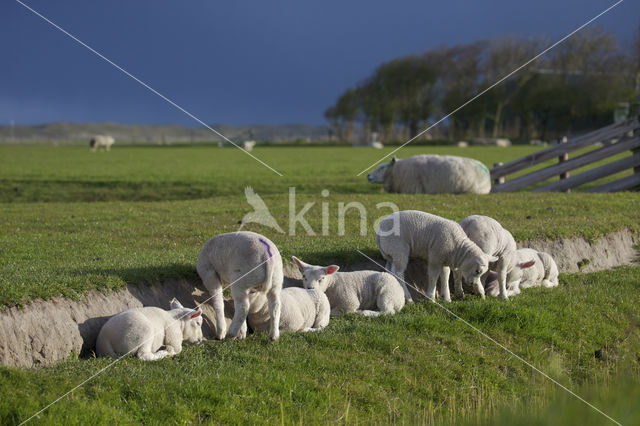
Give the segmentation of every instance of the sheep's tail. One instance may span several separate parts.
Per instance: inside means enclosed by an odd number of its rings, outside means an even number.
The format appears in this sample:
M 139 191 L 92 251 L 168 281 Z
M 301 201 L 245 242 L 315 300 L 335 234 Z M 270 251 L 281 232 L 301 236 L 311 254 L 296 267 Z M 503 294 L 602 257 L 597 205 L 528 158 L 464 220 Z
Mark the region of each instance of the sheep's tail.
M 266 240 L 259 238 L 259 242 L 263 244 L 266 248 L 268 256 L 267 260 L 265 262 L 266 275 L 266 279 L 263 285 L 261 291 L 266 294 L 271 288 L 273 284 L 273 278 L 275 266 L 275 262 L 272 261 L 273 255 L 272 248 Z

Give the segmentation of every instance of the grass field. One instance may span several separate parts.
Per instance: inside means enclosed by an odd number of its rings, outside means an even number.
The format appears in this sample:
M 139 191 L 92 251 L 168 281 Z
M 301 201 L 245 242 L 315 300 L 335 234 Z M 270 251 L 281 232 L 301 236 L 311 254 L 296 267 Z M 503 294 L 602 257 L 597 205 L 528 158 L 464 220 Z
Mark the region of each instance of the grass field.
M 376 208 L 377 202 L 392 201 L 402 209 L 421 209 L 456 220 L 473 213 L 494 216 L 519 239 L 582 236 L 591 239 L 624 228 L 640 233 L 640 194 L 533 194 L 525 192 L 476 196 L 386 194 L 356 174 L 380 157 L 382 151 L 350 148 L 263 148 L 253 152 L 286 176 L 280 178 L 237 150 L 202 147 L 115 147 L 112 152 L 91 154 L 85 147 L 0 147 L 0 308 L 63 295 L 76 299 L 91 289 L 110 290 L 132 283 L 153 283 L 168 277 L 195 277 L 195 260 L 203 243 L 215 234 L 237 230 L 239 219 L 252 210 L 243 196 L 244 186 L 254 186 L 283 228 L 287 229 L 289 187 L 295 187 L 297 211 L 307 202 L 316 202 L 305 217 L 316 233 L 322 232 L 322 202 L 329 206 L 329 236 L 308 236 L 299 225 L 295 236 L 285 236 L 256 224 L 247 228 L 270 236 L 286 258 L 295 254 L 310 262 L 346 264 L 363 260 L 355 249 L 376 255 L 373 220 L 391 211 Z M 166 422 L 279 423 L 363 422 L 544 424 L 554 419 L 601 425 L 607 420 L 433 304 L 419 303 L 393 317 L 370 320 L 352 316 L 334 320 L 325 332 L 309 335 L 286 335 L 276 344 L 254 335 L 243 342 L 209 342 L 171 359 L 148 365 L 128 358 L 44 412 L 41 423 L 83 423 L 95 418 L 98 423 Z M 533 289 L 508 303 L 472 298 L 451 304 L 451 310 L 586 398 L 623 424 L 637 423 L 640 417 L 637 405 L 640 353 L 637 306 L 640 301 L 640 268 L 629 267 L 593 274 L 562 275 L 558 290 Z M 37 371 L 0 367 L 0 424 L 18 423 L 110 362 L 103 359 L 72 359 L 58 366 Z M 525 146 L 506 148 L 411 147 L 401 151 L 401 157 L 422 153 L 450 153 L 477 158 L 489 166 L 531 153 L 535 148 Z M 350 209 L 343 237 L 338 235 L 338 203 L 356 201 L 366 206 L 367 218 Z M 360 222 L 365 222 L 367 235 L 359 235 Z

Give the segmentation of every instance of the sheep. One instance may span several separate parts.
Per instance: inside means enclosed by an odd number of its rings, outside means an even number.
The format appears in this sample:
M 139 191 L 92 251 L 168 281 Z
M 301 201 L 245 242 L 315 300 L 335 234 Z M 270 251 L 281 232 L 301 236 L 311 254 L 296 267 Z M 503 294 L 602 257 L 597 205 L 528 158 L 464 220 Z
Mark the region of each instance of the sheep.
M 206 242 L 197 260 L 197 271 L 203 283 L 212 296 L 212 303 L 216 316 L 216 335 L 221 341 L 228 334 L 231 337 L 242 339 L 246 337 L 246 319 L 250 308 L 249 291 L 255 289 L 265 293 L 268 299 L 270 318 L 270 327 L 269 334 L 272 340 L 278 340 L 281 305 L 280 295 L 284 279 L 281 255 L 273 242 L 259 234 L 247 231 L 239 231 L 215 236 Z M 224 311 L 223 285 L 230 286 L 235 308 L 234 316 L 227 334 Z
M 509 296 L 515 295 L 519 294 L 521 289 L 539 286 L 550 288 L 558 285 L 558 269 L 554 260 L 549 254 L 528 248 L 523 248 L 516 251 L 516 261 L 515 266 L 507 273 L 507 292 Z M 487 284 L 487 293 L 494 297 L 498 295 L 498 287 Z
M 392 213 L 381 221 L 376 232 L 376 241 L 382 255 L 387 262 L 386 269 L 396 276 L 402 285 L 406 302 L 411 303 L 412 299 L 404 281 L 404 274 L 410 258 L 421 258 L 428 263 L 428 276 L 426 297 L 435 302 L 436 281 L 440 278 L 441 286 L 440 293 L 446 303 L 451 301 L 448 281 L 451 268 L 458 269 L 463 277 L 474 285 L 480 294 L 484 297 L 480 277 L 487 272 L 489 263 L 497 261 L 497 257 L 489 256 L 467 237 L 459 223 L 431 214 L 414 210 L 407 210 Z
M 283 289 L 281 293 L 281 313 L 279 325 L 280 331 L 305 332 L 318 331 L 328 326 L 330 315 L 330 302 L 322 291 L 314 289 L 305 289 L 297 287 L 289 287 Z M 250 307 L 247 319 L 248 326 L 255 332 L 267 332 L 270 317 L 266 295 L 259 291 L 251 291 L 249 295 Z
M 372 183 L 383 183 L 385 191 L 397 193 L 425 193 L 429 194 L 442 193 L 465 193 L 488 194 L 491 189 L 491 182 L 489 170 L 483 164 L 476 160 L 457 156 L 420 155 L 400 160 L 394 156 L 389 163 L 380 165 L 377 169 L 368 174 L 368 181 Z
M 256 142 L 252 140 L 248 140 L 243 142 L 243 146 L 244 150 L 250 152 L 255 147 L 256 143 Z
M 119 313 L 110 318 L 102 327 L 97 338 L 96 351 L 99 356 L 110 356 L 115 358 L 135 352 L 138 358 L 144 361 L 153 361 L 179 354 L 182 349 L 182 341 L 198 344 L 202 342 L 202 319 L 200 307 L 193 309 L 185 308 L 174 298 L 170 304 L 171 310 L 167 311 L 157 307 L 132 308 Z M 159 349 L 164 345 L 166 349 Z
M 90 147 L 92 152 L 95 152 L 97 148 L 103 147 L 107 151 L 109 151 L 111 146 L 115 143 L 114 137 L 101 135 L 95 135 L 90 141 Z
M 306 264 L 294 256 L 293 259 L 303 276 L 303 286 L 308 289 L 317 289 L 325 293 L 329 301 L 332 316 L 350 313 L 354 312 L 369 317 L 376 317 L 382 314 L 393 314 L 400 311 L 405 305 L 402 288 L 394 276 L 388 273 L 372 271 L 337 272 L 339 268 L 336 264 L 325 267 Z
M 462 220 L 460 224 L 466 235 L 479 247 L 487 254 L 498 258 L 496 267 L 496 271 L 498 275 L 499 295 L 502 299 L 508 300 L 507 283 L 507 274 L 516 267 L 516 252 L 517 248 L 516 243 L 511 233 L 505 229 L 494 219 L 487 216 L 473 215 Z M 463 297 L 462 280 L 458 273 L 454 273 L 455 291 L 457 297 Z M 524 268 L 532 266 L 534 263 L 526 263 L 521 266 Z M 486 273 L 482 278 L 483 284 L 486 280 Z

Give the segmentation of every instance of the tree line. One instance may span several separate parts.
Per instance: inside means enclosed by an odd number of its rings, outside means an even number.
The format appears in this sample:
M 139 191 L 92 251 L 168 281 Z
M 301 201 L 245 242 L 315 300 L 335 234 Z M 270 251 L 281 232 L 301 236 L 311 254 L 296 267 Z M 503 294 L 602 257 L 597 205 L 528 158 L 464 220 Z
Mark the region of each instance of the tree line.
M 620 46 L 612 34 L 598 29 L 578 33 L 492 88 L 493 84 L 512 72 L 544 50 L 550 44 L 546 40 L 509 37 L 450 47 L 444 46 L 421 53 L 395 59 L 378 66 L 370 76 L 340 95 L 335 104 L 324 112 L 338 140 L 351 143 L 358 126 L 368 134 L 376 131 L 384 142 L 413 137 L 433 123 L 485 90 L 489 90 L 429 131 L 429 136 L 451 140 L 473 137 L 506 137 L 516 140 L 551 140 L 570 134 L 587 131 L 611 123 L 616 109 L 636 105 L 640 90 L 640 26 L 631 46 Z

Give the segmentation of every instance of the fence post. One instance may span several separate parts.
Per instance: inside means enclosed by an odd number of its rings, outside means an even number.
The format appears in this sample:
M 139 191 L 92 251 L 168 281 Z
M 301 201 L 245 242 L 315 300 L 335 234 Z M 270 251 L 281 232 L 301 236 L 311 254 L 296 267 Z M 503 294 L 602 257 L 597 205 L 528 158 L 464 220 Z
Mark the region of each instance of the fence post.
M 495 178 L 493 184 L 496 185 L 503 184 L 505 180 L 504 176 L 501 177 L 497 178 Z M 495 168 L 503 165 L 502 161 L 497 163 L 494 163 L 493 167 Z
M 561 154 L 558 158 L 559 163 L 562 163 L 568 161 L 569 157 L 568 153 Z M 559 175 L 559 179 L 567 179 L 570 175 L 568 171 L 564 172 Z M 559 144 L 567 143 L 568 140 L 566 136 L 565 136 L 560 140 Z M 563 192 L 568 193 L 572 192 L 571 191 L 570 187 Z

